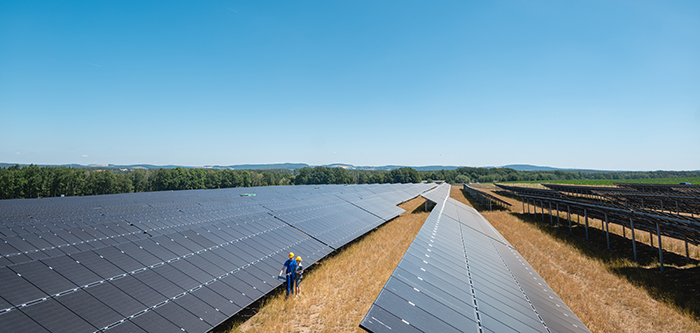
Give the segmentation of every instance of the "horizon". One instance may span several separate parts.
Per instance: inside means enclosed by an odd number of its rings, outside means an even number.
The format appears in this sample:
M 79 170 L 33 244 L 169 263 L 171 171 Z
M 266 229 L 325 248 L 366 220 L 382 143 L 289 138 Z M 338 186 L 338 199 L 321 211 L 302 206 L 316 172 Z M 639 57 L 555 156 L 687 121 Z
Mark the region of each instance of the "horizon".
M 513 163 L 497 166 L 492 165 L 482 166 L 456 165 L 400 165 L 396 164 L 378 165 L 358 165 L 347 163 L 333 163 L 318 165 L 300 162 L 264 163 L 248 163 L 224 165 L 211 164 L 199 165 L 181 165 L 171 164 L 157 165 L 146 163 L 122 164 L 109 163 L 79 164 L 75 163 L 57 164 L 16 163 L 15 163 L 0 162 L 0 167 L 3 165 L 15 165 L 26 166 L 30 165 L 45 166 L 63 166 L 98 167 L 123 167 L 147 165 L 157 168 L 172 167 L 195 168 L 202 168 L 244 166 L 263 166 L 286 165 L 303 165 L 314 168 L 319 166 L 330 167 L 335 167 L 350 166 L 356 168 L 366 168 L 407 167 L 416 169 L 434 167 L 460 168 L 464 167 L 469 168 L 512 168 L 519 171 L 566 171 L 570 172 L 577 171 L 613 172 L 656 172 L 660 171 L 679 172 L 689 172 L 700 171 L 700 169 L 677 170 L 671 169 L 641 170 L 615 170 L 579 168 L 565 168 L 554 166 L 547 166 L 518 163 Z M 550 169 L 552 170 L 533 170 L 527 169 L 528 167 Z M 269 168 L 252 168 L 251 170 L 264 170 Z M 522 170 L 515 167 L 523 167 Z M 244 169 L 239 168 L 239 170 L 249 170 Z M 356 169 L 360 171 L 365 169 Z M 445 170 L 443 169 L 434 169 L 437 170 Z
M 357 166 L 415 165 L 484 166 L 523 164 L 568 169 L 644 171 L 657 170 L 696 170 L 700 168 L 700 35 L 700 3 L 691 1 L 664 2 L 618 0 L 568 4 L 555 1 L 486 3 L 447 2 L 437 6 L 420 2 L 285 3 L 216 1 L 206 3 L 136 2 L 102 3 L 0 2 L 0 44 L 6 46 L 0 56 L 0 115 L 5 125 L 0 133 L 0 160 L 22 164 L 209 165 L 272 164 L 295 160 L 311 165 L 327 165 L 346 160 Z

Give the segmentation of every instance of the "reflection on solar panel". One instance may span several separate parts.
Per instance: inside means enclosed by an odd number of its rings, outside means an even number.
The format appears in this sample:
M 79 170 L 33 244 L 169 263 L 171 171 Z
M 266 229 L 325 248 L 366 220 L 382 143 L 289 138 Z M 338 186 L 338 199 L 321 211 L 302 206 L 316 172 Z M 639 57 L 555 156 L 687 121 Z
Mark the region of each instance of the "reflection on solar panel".
M 289 251 L 302 256 L 307 267 L 336 249 L 403 212 L 396 205 L 417 196 L 433 186 L 424 184 L 389 184 L 385 185 L 321 186 L 286 186 L 258 188 L 139 193 L 83 197 L 8 200 L 0 201 L 0 327 L 7 332 L 92 332 L 97 331 L 126 332 L 179 331 L 206 332 L 275 288 L 278 274 Z
M 508 242 L 475 210 L 449 197 L 449 185 L 444 185 L 422 195 L 437 204 L 359 326 L 370 332 L 588 332 L 587 328 Z

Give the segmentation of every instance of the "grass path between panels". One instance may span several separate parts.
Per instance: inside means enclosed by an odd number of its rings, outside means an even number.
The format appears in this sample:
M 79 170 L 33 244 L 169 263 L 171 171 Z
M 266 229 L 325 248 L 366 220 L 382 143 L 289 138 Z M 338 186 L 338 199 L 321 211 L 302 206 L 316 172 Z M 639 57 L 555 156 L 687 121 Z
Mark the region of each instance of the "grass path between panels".
M 653 296 L 648 289 L 619 273 L 621 268 L 636 270 L 666 284 L 674 283 L 658 273 L 658 268 L 653 265 L 646 267 L 622 257 L 606 256 L 603 243 L 601 250 L 599 244 L 578 240 L 575 236 L 555 237 L 556 233 L 547 232 L 548 224 L 522 219 L 522 206 L 519 201 L 506 197 L 498 196 L 513 205 L 509 210 L 492 211 L 484 210 L 480 212 L 517 250 L 535 269 L 592 332 L 700 332 L 700 324 L 686 311 L 663 300 L 663 296 Z M 473 207 L 482 208 L 461 191 L 461 186 L 453 186 L 450 194 L 453 198 Z M 696 290 L 688 290 L 695 298 L 699 297 Z
M 235 323 L 229 332 L 365 332 L 359 328 L 359 324 L 420 229 L 429 214 L 422 210 L 425 199 L 418 197 L 399 206 L 407 211 L 398 217 L 373 231 L 336 254 L 321 261 L 305 274 L 301 287 L 302 291 L 300 297 L 285 299 L 285 294 L 278 290 L 264 302 L 257 313 L 242 323 Z

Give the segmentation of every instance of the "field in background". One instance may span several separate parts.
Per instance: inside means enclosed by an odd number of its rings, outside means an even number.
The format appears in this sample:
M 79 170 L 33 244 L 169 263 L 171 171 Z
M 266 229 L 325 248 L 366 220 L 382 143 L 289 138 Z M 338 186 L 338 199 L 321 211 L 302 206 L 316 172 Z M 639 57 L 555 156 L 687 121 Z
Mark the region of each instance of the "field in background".
M 681 177 L 679 178 L 659 178 L 637 179 L 591 179 L 569 180 L 549 180 L 527 181 L 498 182 L 506 184 L 523 183 L 536 183 L 534 184 L 545 183 L 567 184 L 576 185 L 614 185 L 614 183 L 632 183 L 655 184 L 677 184 L 685 182 L 696 184 L 700 184 L 700 177 Z
M 650 247 L 648 234 L 638 233 L 638 241 L 648 244 L 638 243 L 639 263 L 631 259 L 632 252 L 628 229 L 626 240 L 622 236 L 622 228 L 610 224 L 611 234 L 612 250 L 606 250 L 605 233 L 596 229 L 589 229 L 591 240 L 586 241 L 581 227 L 574 227 L 574 234 L 570 235 L 564 213 L 561 219 L 567 228 L 558 229 L 549 225 L 549 216 L 543 223 L 539 214 L 537 219 L 522 213 L 522 203 L 514 199 L 488 191 L 513 205 L 510 210 L 486 211 L 458 186 L 453 186 L 451 196 L 456 199 L 480 210 L 481 214 L 499 231 L 538 272 L 552 288 L 593 332 L 700 332 L 700 323 L 697 318 L 700 308 L 698 293 L 700 285 L 699 248 L 691 247 L 692 263 L 687 265 L 679 244 L 664 238 L 664 247 L 679 254 L 665 253 L 666 274 L 659 273 L 658 250 Z M 601 222 L 590 222 L 594 226 Z M 556 226 L 556 214 L 553 220 Z
M 422 226 L 429 213 L 423 211 L 424 198 L 420 197 L 400 205 L 406 212 L 338 252 L 334 255 L 321 261 L 304 275 L 301 297 L 287 299 L 281 290 L 274 291 L 272 296 L 266 298 L 258 312 L 244 322 L 242 317 L 229 329 L 223 332 L 365 332 L 358 326 L 366 313 Z

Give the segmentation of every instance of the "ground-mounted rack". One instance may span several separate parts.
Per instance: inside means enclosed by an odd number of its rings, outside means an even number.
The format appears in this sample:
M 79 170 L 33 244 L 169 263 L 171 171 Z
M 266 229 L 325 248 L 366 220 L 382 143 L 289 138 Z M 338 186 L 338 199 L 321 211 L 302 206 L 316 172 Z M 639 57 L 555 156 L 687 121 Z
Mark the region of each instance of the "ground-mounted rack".
M 566 195 L 560 191 L 530 188 L 497 184 L 496 186 L 522 198 L 524 212 L 530 213 L 530 204 L 534 206 L 533 212 L 536 217 L 538 202 L 543 222 L 545 221 L 545 209 L 548 209 L 550 224 L 554 224 L 554 215 L 557 220 L 557 226 L 561 226 L 560 216 L 559 212 L 566 212 L 570 233 L 572 229 L 571 213 L 585 218 L 585 225 L 586 239 L 588 239 L 588 218 L 594 218 L 604 222 L 608 248 L 610 248 L 608 224 L 613 223 L 630 229 L 634 255 L 634 259 L 637 260 L 636 242 L 634 235 L 636 230 L 642 230 L 650 233 L 650 237 L 656 234 L 658 239 L 660 264 L 663 272 L 663 250 L 661 242 L 661 235 L 681 240 L 686 241 L 686 258 L 689 258 L 687 243 L 691 243 L 696 245 L 700 243 L 700 219 L 692 216 L 664 212 L 636 207 L 626 207 L 621 205 L 571 196 Z
M 658 190 L 654 192 L 648 191 L 639 191 L 634 188 L 579 186 L 552 184 L 541 184 L 550 189 L 572 196 L 578 196 L 590 199 L 608 202 L 627 207 L 636 207 L 644 209 L 648 209 L 671 213 L 680 214 L 700 215 L 700 192 L 684 191 L 661 191 L 655 187 L 649 188 Z
M 505 208 L 511 206 L 511 204 L 495 196 L 485 192 L 481 191 L 463 183 L 463 190 L 470 194 L 474 198 L 479 201 L 482 205 L 489 208 L 489 210 L 492 210 L 494 204 L 499 207 Z

